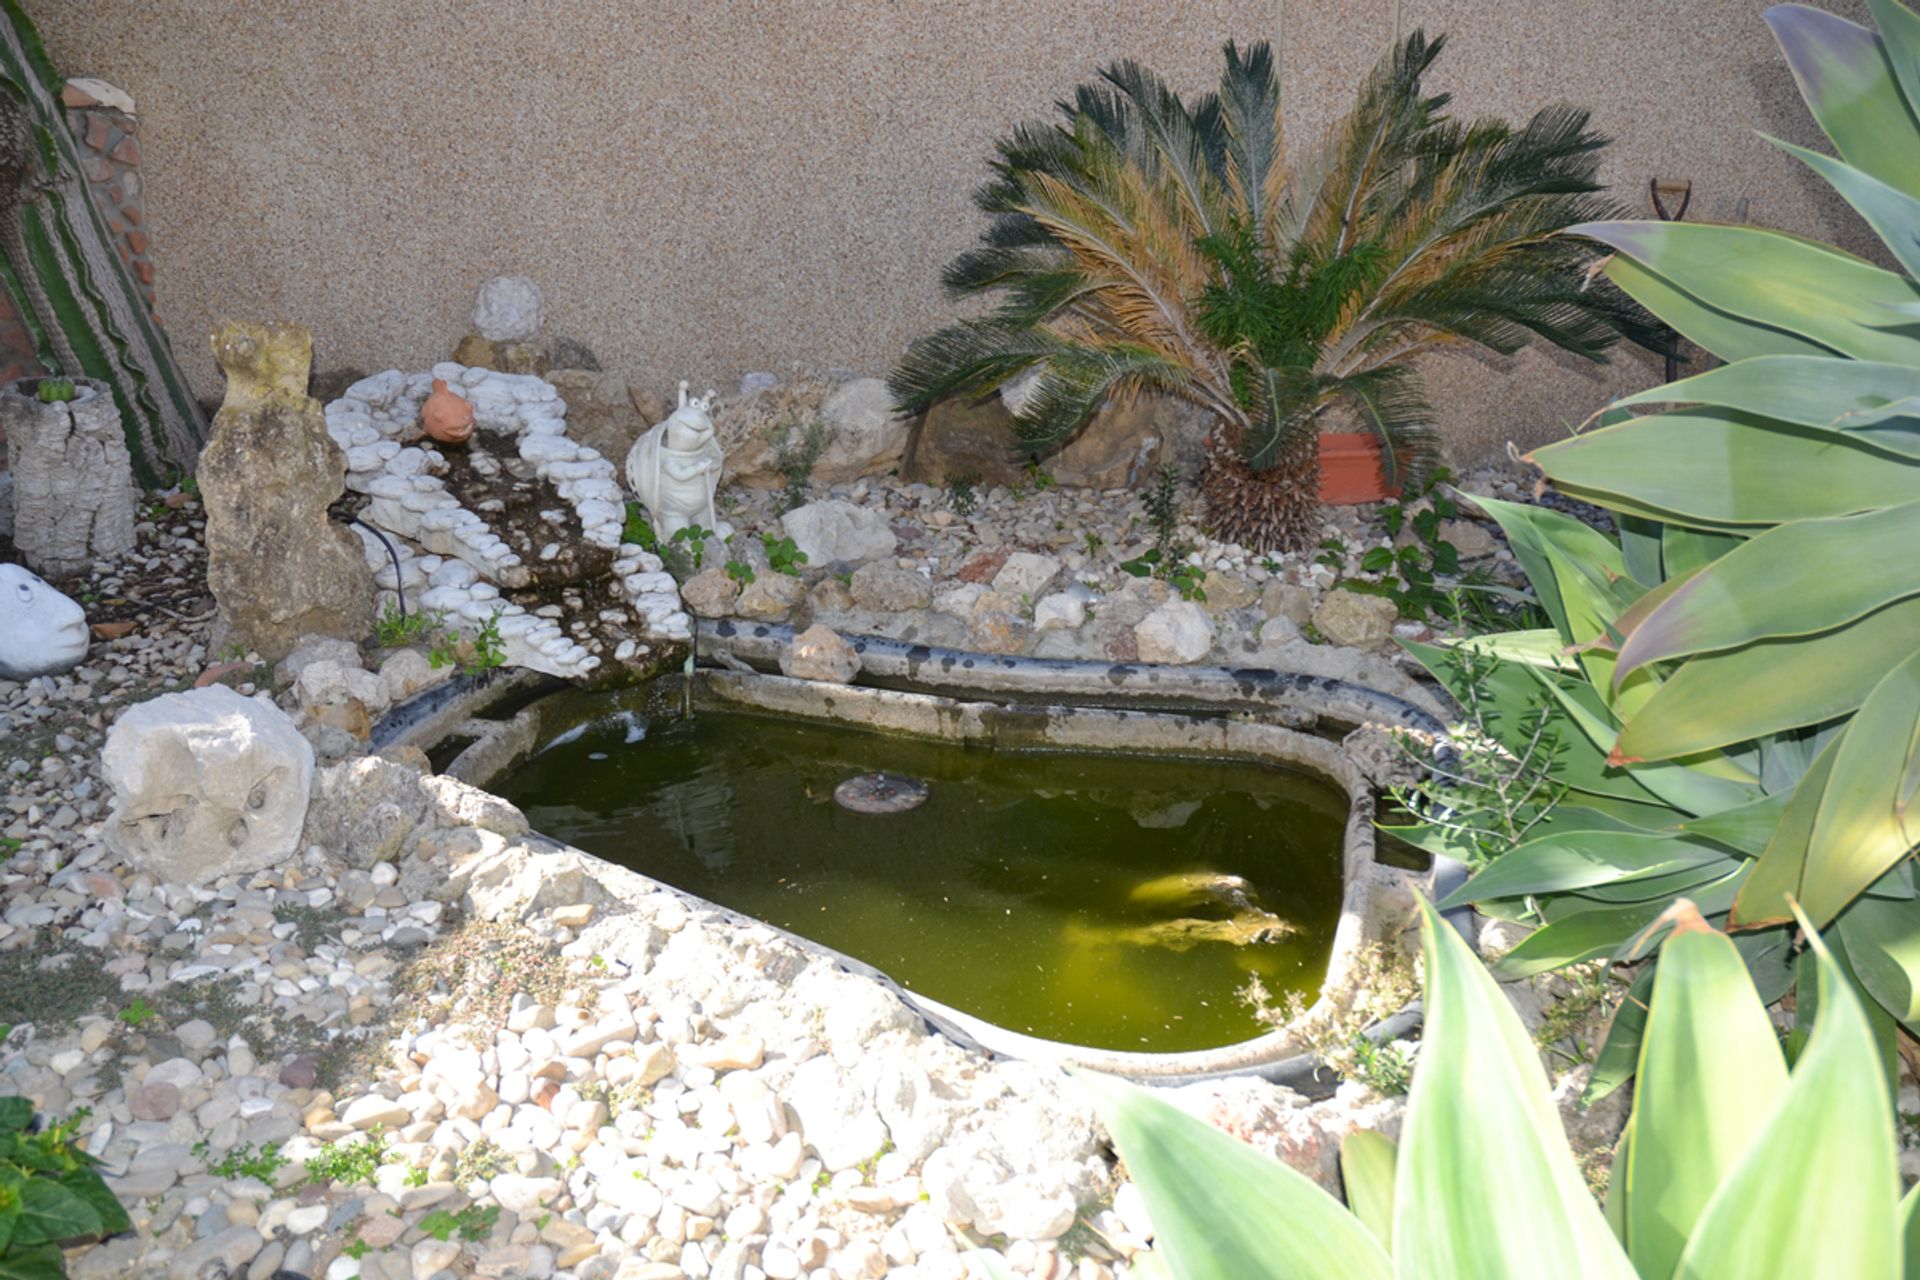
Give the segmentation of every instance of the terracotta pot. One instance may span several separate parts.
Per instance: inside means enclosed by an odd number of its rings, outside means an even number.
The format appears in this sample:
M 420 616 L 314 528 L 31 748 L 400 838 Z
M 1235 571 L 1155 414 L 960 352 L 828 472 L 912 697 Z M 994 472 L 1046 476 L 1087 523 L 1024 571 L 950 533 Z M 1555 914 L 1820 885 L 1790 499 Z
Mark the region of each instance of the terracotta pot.
M 1385 478 L 1379 441 L 1372 433 L 1323 433 L 1320 437 L 1320 464 L 1319 499 L 1326 505 L 1352 505 L 1377 502 L 1401 496 L 1399 486 L 1389 487 Z
M 422 406 L 422 423 L 425 433 L 435 441 L 448 444 L 462 444 L 472 435 L 475 423 L 473 408 L 468 401 L 451 391 L 444 380 L 435 379 L 429 396 Z

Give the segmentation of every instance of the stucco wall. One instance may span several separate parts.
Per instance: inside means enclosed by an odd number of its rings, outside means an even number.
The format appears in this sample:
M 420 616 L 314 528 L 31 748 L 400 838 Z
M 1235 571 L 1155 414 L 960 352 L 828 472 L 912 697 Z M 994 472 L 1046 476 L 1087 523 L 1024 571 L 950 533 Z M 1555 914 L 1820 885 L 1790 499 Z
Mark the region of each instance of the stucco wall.
M 681 376 L 725 386 L 747 369 L 849 365 L 880 373 L 908 339 L 949 314 L 934 284 L 940 266 L 978 231 L 969 199 L 993 136 L 1050 104 L 1106 60 L 1132 55 L 1194 89 L 1211 82 L 1221 41 L 1262 39 L 1284 23 L 1289 105 L 1301 129 L 1324 126 L 1399 25 L 1449 31 L 1454 41 L 1435 76 L 1465 111 L 1525 112 L 1555 98 L 1588 105 L 1615 139 L 1611 175 L 1638 207 L 1649 175 L 1693 178 L 1696 215 L 1726 216 L 1744 195 L 1753 221 L 1847 239 L 1849 216 L 1753 130 L 1816 142 L 1760 16 L 1764 0 L 963 0 L 328 0 L 26 0 L 62 70 L 105 78 L 138 101 L 159 309 L 203 395 L 221 385 L 203 337 L 220 314 L 294 318 L 313 326 L 320 365 L 421 367 L 446 355 L 465 328 L 474 283 L 491 273 L 531 274 L 546 290 L 550 331 L 585 340 L 610 369 L 662 386 Z M 1612 385 L 1643 385 L 1658 374 L 1649 362 L 1603 375 L 1550 356 L 1458 364 L 1435 372 L 1443 423 L 1463 457 L 1550 437 L 1591 410 Z M 1833 0 L 1857 19 L 1864 4 Z

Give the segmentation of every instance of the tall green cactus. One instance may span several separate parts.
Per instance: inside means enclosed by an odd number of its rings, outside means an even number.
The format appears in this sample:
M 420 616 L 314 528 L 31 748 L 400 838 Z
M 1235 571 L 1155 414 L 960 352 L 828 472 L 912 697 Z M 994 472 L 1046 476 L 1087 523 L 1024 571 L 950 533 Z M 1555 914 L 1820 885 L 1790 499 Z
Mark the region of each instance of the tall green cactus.
M 147 486 L 163 483 L 171 470 L 191 472 L 207 427 L 163 332 L 156 325 L 88 189 L 76 146 L 58 101 L 63 79 L 53 66 L 35 28 L 16 0 L 0 0 L 0 91 L 9 94 L 31 132 L 36 171 L 25 176 L 9 207 L 0 208 L 0 276 L 34 337 L 42 363 L 65 374 L 91 376 L 112 386 L 138 480 Z

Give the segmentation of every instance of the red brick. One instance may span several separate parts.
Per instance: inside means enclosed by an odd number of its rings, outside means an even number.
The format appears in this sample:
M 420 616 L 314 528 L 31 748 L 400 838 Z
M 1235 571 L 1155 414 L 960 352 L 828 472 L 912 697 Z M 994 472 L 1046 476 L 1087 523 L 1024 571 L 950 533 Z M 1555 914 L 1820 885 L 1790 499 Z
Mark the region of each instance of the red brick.
M 97 152 L 105 152 L 109 149 L 112 139 L 112 131 L 108 120 L 104 115 L 96 113 L 87 113 L 84 135 L 85 145 Z
M 98 105 L 97 100 L 92 95 L 77 87 L 70 84 L 64 84 L 61 91 L 61 100 L 64 106 L 71 108 L 82 108 Z
M 150 261 L 143 261 L 134 262 L 133 270 L 136 277 L 142 284 L 151 285 L 154 281 L 155 273 L 153 265 Z
M 106 221 L 110 231 L 117 236 L 125 232 L 125 225 L 116 217 L 109 216 Z
M 121 214 L 129 224 L 138 226 L 143 220 L 143 214 L 139 205 L 135 203 L 127 203 L 120 210 Z
M 136 138 L 129 135 L 122 140 L 109 154 L 113 160 L 128 166 L 138 166 L 142 160 Z
M 126 238 L 134 253 L 142 255 L 146 254 L 148 250 L 149 239 L 148 234 L 143 231 L 135 230 L 128 233 Z

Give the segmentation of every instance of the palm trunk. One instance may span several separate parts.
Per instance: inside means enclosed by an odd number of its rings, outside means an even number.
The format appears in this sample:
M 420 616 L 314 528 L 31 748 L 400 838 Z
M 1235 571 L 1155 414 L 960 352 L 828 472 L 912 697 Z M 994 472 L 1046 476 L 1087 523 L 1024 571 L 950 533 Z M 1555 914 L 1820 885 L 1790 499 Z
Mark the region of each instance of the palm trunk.
M 1318 546 L 1322 525 L 1319 497 L 1319 431 L 1309 429 L 1292 432 L 1279 450 L 1273 466 L 1257 471 L 1250 467 L 1234 444 L 1216 432 L 1209 442 L 1203 487 L 1212 535 L 1218 540 L 1240 544 L 1252 551 L 1301 551 Z

